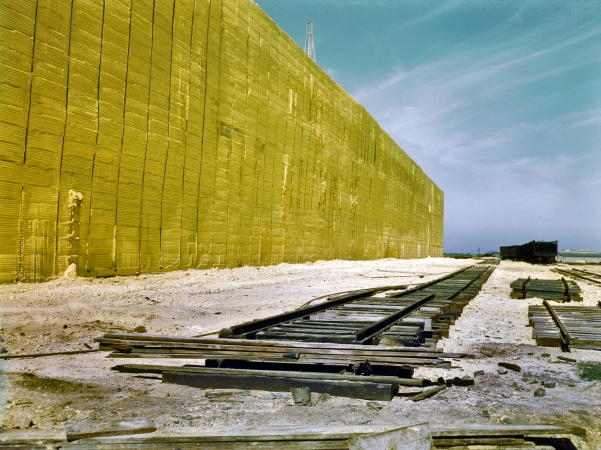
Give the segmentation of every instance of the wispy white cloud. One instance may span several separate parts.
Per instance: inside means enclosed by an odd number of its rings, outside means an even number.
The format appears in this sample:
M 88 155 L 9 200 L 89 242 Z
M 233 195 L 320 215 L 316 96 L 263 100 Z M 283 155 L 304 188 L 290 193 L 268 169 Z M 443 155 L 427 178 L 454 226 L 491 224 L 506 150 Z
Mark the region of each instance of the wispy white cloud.
M 526 54 L 516 55 L 516 42 L 506 42 L 489 56 L 484 55 L 484 50 L 460 53 L 422 65 L 411 70 L 396 69 L 379 83 L 354 92 L 353 96 L 371 111 L 375 110 L 385 129 L 390 128 L 394 136 L 399 136 L 402 140 L 413 144 L 422 143 L 424 147 L 460 147 L 464 150 L 484 150 L 505 145 L 542 127 L 536 123 L 502 124 L 477 130 L 465 123 L 475 118 L 480 122 L 486 122 L 486 118 L 500 115 L 509 116 L 513 114 L 510 106 L 499 107 L 499 103 L 511 101 L 511 92 L 516 86 L 535 82 L 565 73 L 590 62 L 589 61 L 538 71 L 533 66 L 535 59 L 570 46 L 601 33 L 601 30 L 581 30 L 581 34 L 565 42 L 541 50 L 533 49 Z M 514 104 L 523 108 L 523 99 L 515 99 Z M 595 121 L 597 117 L 586 119 Z M 581 121 L 583 125 L 591 122 Z
M 572 126 L 577 127 L 592 125 L 601 124 L 601 115 L 598 116 L 589 118 L 585 120 L 578 122 L 572 124 Z
M 472 48 L 458 48 L 441 57 L 411 68 L 397 67 L 379 81 L 356 90 L 353 94 L 395 139 L 446 192 L 447 216 L 446 233 L 458 233 L 462 224 L 479 220 L 488 223 L 487 217 L 494 217 L 508 229 L 522 226 L 527 216 L 530 226 L 552 231 L 548 223 L 557 223 L 557 230 L 570 224 L 557 219 L 565 211 L 583 203 L 598 201 L 589 191 L 601 184 L 601 175 L 594 166 L 601 167 L 601 142 L 590 135 L 601 121 L 601 98 L 596 99 L 597 107 L 589 108 L 580 100 L 573 102 L 574 89 L 588 89 L 596 93 L 593 87 L 569 80 L 573 72 L 579 77 L 599 69 L 601 62 L 598 42 L 601 37 L 601 26 L 586 24 L 567 31 L 549 44 L 540 38 L 548 30 L 532 29 L 499 42 Z M 601 206 L 586 208 L 587 220 L 601 220 Z M 577 133 L 588 126 L 592 132 Z M 566 93 L 556 87 L 565 87 Z

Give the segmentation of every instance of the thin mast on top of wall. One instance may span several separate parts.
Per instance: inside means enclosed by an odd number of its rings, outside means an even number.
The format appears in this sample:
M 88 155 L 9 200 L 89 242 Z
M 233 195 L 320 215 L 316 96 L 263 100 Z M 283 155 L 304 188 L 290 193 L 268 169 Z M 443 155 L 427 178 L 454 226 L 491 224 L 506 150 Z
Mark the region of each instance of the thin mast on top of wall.
M 315 52 L 313 33 L 313 25 L 312 21 L 308 21 L 306 29 L 306 38 L 304 50 L 307 55 L 315 62 L 316 61 Z

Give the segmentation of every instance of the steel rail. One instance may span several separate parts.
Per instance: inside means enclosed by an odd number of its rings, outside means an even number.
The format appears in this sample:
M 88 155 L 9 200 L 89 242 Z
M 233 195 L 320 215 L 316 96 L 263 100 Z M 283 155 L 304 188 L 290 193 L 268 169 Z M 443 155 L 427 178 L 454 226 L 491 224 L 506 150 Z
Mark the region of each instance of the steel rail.
M 383 319 L 356 332 L 356 341 L 366 341 L 373 337 L 378 333 L 382 331 L 419 308 L 423 306 L 435 298 L 435 293 L 432 293 L 417 301 L 403 309 L 393 314 L 388 316 Z
M 326 302 L 321 304 L 310 306 L 261 319 L 243 323 L 232 327 L 222 329 L 218 336 L 224 338 L 249 337 L 259 332 L 282 323 L 297 319 L 319 312 L 327 310 L 333 307 L 352 302 L 372 295 L 379 292 L 401 288 L 398 286 L 385 286 L 376 288 L 358 290 L 351 293 Z M 421 291 L 431 286 L 446 280 L 466 271 L 474 266 L 473 265 L 458 270 L 445 276 L 406 290 L 393 298 L 401 298 L 416 292 Z
M 560 331 L 562 343 L 565 346 L 569 345 L 570 341 L 569 333 L 565 328 L 559 317 L 553 309 L 547 300 L 543 300 L 543 304 L 548 311 L 551 317 Z
M 576 273 L 572 271 L 565 270 L 563 269 L 555 268 L 555 271 L 566 276 L 574 278 L 574 277 L 583 279 L 587 281 L 591 282 L 595 284 L 601 285 L 601 281 Z M 583 272 L 588 274 L 590 272 Z M 571 269 L 574 270 L 578 270 L 576 269 Z

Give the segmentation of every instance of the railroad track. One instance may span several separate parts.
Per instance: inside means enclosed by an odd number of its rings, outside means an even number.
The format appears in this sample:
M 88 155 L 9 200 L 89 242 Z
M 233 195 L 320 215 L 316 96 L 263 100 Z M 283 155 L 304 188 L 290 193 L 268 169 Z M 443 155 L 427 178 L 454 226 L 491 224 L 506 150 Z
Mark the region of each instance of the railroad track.
M 307 387 L 315 391 L 339 396 L 388 401 L 399 392 L 399 386 L 428 386 L 432 380 L 412 378 L 416 367 L 451 368 L 450 359 L 475 357 L 464 353 L 444 353 L 435 346 L 441 336 L 448 336 L 448 330 L 468 302 L 475 297 L 494 269 L 494 265 L 476 264 L 410 289 L 403 286 L 386 286 L 347 293 L 320 304 L 305 307 L 274 316 L 237 325 L 222 330 L 218 338 L 146 335 L 141 334 L 109 333 L 97 339 L 101 348 L 114 351 L 109 356 L 115 358 L 157 358 L 202 359 L 205 364 L 181 367 L 164 365 L 126 364 L 115 366 L 114 370 L 139 373 L 160 373 L 164 382 L 204 388 L 254 389 L 276 391 L 288 391 L 293 387 Z M 465 386 L 470 380 L 457 379 L 450 382 Z
M 529 305 L 529 323 L 533 328 L 532 338 L 536 339 L 537 345 L 567 348 L 575 348 L 601 350 L 601 305 L 591 306 L 552 305 L 545 299 L 542 305 Z
M 448 335 L 448 328 L 461 313 L 462 309 L 479 291 L 494 269 L 494 265 L 483 264 L 471 266 L 410 289 L 400 291 L 394 287 L 387 287 L 363 290 L 340 296 L 318 305 L 310 306 L 263 319 L 250 321 L 221 330 L 219 337 L 230 338 L 359 344 L 374 345 L 384 339 L 390 344 L 397 343 L 405 346 L 432 345 L 441 336 Z
M 601 285 L 601 274 L 579 269 L 565 269 L 555 268 L 554 271 L 561 274 L 565 276 L 569 276 L 569 277 L 582 279 L 589 282 L 597 285 Z

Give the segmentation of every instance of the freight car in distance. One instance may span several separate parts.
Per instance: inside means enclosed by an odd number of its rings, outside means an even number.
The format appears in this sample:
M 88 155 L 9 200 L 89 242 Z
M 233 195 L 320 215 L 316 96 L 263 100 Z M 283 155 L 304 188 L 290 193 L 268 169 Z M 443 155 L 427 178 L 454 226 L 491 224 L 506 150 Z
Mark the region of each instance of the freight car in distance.
M 530 262 L 533 263 L 555 263 L 558 252 L 558 241 L 549 241 L 551 242 L 537 241 L 534 240 L 523 245 L 503 246 L 500 247 L 500 253 L 501 259 L 507 259 Z

